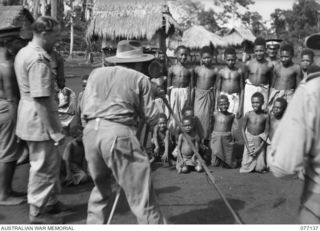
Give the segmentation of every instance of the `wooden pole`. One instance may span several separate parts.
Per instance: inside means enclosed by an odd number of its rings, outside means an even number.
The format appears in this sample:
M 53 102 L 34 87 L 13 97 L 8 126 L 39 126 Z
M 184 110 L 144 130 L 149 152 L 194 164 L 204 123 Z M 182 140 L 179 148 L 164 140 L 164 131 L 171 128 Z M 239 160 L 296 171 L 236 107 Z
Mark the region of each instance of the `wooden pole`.
M 74 27 L 73 23 L 74 25 L 73 14 L 74 16 L 73 0 L 71 0 L 70 3 L 71 10 L 70 25 L 70 46 L 69 57 L 72 58 L 73 54 L 74 38 Z

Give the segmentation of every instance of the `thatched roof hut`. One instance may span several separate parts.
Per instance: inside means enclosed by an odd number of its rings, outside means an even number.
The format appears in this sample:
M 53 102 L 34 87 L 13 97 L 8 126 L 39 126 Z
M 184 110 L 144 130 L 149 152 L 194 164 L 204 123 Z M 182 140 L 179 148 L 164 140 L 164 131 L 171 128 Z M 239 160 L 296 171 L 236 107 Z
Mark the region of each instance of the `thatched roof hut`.
M 218 35 L 215 34 L 209 31 L 202 26 L 196 25 L 195 25 L 184 31 L 181 41 L 181 45 L 184 45 L 192 49 L 195 49 L 210 45 L 211 42 L 215 47 L 223 47 L 227 46 L 226 42 Z
M 163 26 L 163 16 L 166 20 L 167 24 L 166 28 L 168 33 L 171 24 L 177 26 L 177 25 L 169 12 L 163 13 L 165 9 L 167 9 L 165 0 L 115 0 L 96 0 L 94 4 L 92 18 L 86 32 L 86 37 L 88 41 L 98 38 L 105 40 L 113 41 L 121 39 L 146 39 L 151 40 L 154 36 Z
M 239 28 L 234 28 L 227 32 L 225 36 L 223 36 L 223 40 L 227 42 L 229 46 L 230 45 L 239 46 L 246 40 L 253 42 L 256 38 L 250 30 L 243 27 L 237 27 Z
M 22 34 L 27 33 L 25 34 L 31 33 L 30 27 L 34 20 L 33 17 L 30 12 L 26 9 L 19 5 L 15 6 L 4 6 L 0 5 L 0 29 L 10 27 L 21 27 L 21 32 Z

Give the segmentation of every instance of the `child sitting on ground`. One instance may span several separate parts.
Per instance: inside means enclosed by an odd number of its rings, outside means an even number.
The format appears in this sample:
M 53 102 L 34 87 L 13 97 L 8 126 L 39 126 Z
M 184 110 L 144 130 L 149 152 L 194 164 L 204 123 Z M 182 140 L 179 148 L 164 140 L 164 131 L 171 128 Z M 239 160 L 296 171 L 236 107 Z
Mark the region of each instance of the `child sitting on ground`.
M 243 155 L 241 164 L 240 173 L 248 173 L 254 171 L 263 173 L 266 169 L 266 163 L 265 159 L 266 149 L 266 141 L 268 137 L 269 127 L 269 117 L 268 113 L 263 110 L 262 107 L 264 103 L 264 99 L 262 94 L 260 92 L 256 92 L 251 96 L 252 106 L 253 110 L 246 113 L 243 122 L 242 132 L 245 143 L 245 147 Z
M 192 167 L 198 172 L 202 171 L 202 167 L 200 162 L 197 158 L 192 148 L 188 142 L 183 134 L 180 134 L 178 139 L 177 150 L 177 160 L 176 167 L 178 171 L 178 173 L 188 173 Z M 199 137 L 194 130 L 193 118 L 189 117 L 184 117 L 182 121 L 183 126 L 185 133 L 189 136 L 197 151 L 199 150 Z
M 234 143 L 233 138 L 231 132 L 232 126 L 235 118 L 235 114 L 228 112 L 229 104 L 230 104 L 227 95 L 220 95 L 217 100 L 218 106 L 219 111 L 215 111 L 213 118 L 213 130 L 211 136 L 211 141 L 210 145 L 212 152 L 212 157 L 211 162 L 212 166 L 221 166 L 229 168 L 235 168 L 236 164 L 233 160 L 233 151 Z
M 76 97 L 74 92 L 69 88 L 66 87 L 58 93 L 59 104 L 58 107 L 58 113 L 59 119 L 66 135 L 70 135 L 69 129 L 70 125 L 76 114 Z
M 163 162 L 169 161 L 169 164 L 171 164 L 171 159 L 169 155 L 170 152 L 171 154 L 173 143 L 167 125 L 168 120 L 167 119 L 166 115 L 162 112 L 159 116 L 157 125 L 154 128 L 153 133 L 153 137 L 151 141 L 153 145 L 153 151 L 155 159 L 155 160 L 159 160 L 160 159 L 160 157 Z
M 63 156 L 62 158 L 65 166 L 65 171 L 66 175 L 64 180 L 63 181 L 67 186 L 74 185 L 79 185 L 79 184 L 87 182 L 89 178 L 89 175 L 87 171 L 87 163 L 85 159 L 85 152 L 84 147 L 82 141 L 82 135 L 78 135 L 78 136 L 69 142 L 66 147 L 64 151 Z

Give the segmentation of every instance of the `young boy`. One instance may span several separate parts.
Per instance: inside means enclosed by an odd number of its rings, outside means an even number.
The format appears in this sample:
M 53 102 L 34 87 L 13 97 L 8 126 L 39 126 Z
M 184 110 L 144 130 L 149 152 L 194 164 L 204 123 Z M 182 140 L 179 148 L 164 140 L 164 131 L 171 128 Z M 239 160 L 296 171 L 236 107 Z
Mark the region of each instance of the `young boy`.
M 183 134 L 180 134 L 178 139 L 177 150 L 177 155 L 178 153 L 176 167 L 179 173 L 185 173 L 189 172 L 191 167 L 195 167 L 193 168 L 198 172 L 202 171 L 202 167 L 200 161 L 198 160 L 197 159 L 195 154 L 191 147 L 188 143 L 186 139 Z M 183 126 L 185 131 L 189 136 L 194 144 L 196 149 L 199 150 L 199 136 L 194 132 L 194 128 L 193 119 L 190 117 L 184 117 L 182 121 Z
M 308 69 L 313 63 L 314 56 L 314 52 L 312 50 L 308 49 L 304 49 L 301 53 L 301 62 L 300 67 L 301 65 L 302 75 L 303 79 L 307 77 L 308 73 Z
M 213 67 L 212 62 L 212 58 L 213 54 L 211 50 L 207 45 L 201 49 L 201 61 L 202 65 L 195 67 L 194 73 L 195 75 L 195 81 L 196 89 L 195 87 L 194 108 L 194 112 L 195 116 L 199 119 L 200 123 L 200 127 L 198 128 L 199 132 L 200 138 L 205 140 L 209 140 L 209 138 L 212 126 L 211 116 L 213 112 L 214 108 L 214 87 L 216 80 L 218 69 Z
M 182 118 L 182 110 L 189 100 L 190 103 L 191 94 L 191 90 L 194 86 L 193 73 L 192 69 L 187 66 L 187 59 L 190 53 L 189 49 L 184 46 L 179 46 L 176 50 L 177 64 L 173 65 L 169 70 L 168 75 L 168 82 L 167 86 L 168 88 L 167 92 L 169 96 L 170 104 L 173 111 L 177 116 L 180 121 Z M 175 131 L 177 127 L 175 122 L 173 118 L 172 118 L 169 124 L 170 129 Z
M 77 107 L 76 106 L 76 96 L 74 92 L 69 88 L 65 87 L 64 89 L 60 91 L 58 95 L 59 103 L 58 107 L 59 119 L 61 123 L 63 128 L 65 131 L 68 136 L 70 132 L 69 130 L 70 126 L 70 125 L 75 116 Z
M 164 88 L 165 84 L 163 79 L 161 78 L 153 78 L 152 80 L 151 78 L 152 87 L 156 89 L 153 91 L 154 95 L 153 96 L 155 103 L 155 104 L 158 109 L 160 113 L 164 113 L 168 118 L 169 116 L 169 112 L 167 107 L 164 102 L 162 97 L 164 97 L 168 99 L 167 95 L 165 95 L 165 90 Z
M 269 117 L 266 111 L 261 108 L 264 103 L 263 95 L 259 92 L 257 92 L 252 95 L 252 106 L 253 110 L 246 113 L 244 118 L 242 132 L 245 143 L 245 147 L 241 164 L 240 173 L 248 173 L 253 171 L 260 172 L 264 172 L 266 169 L 265 152 L 266 154 L 266 141 L 268 137 L 269 125 Z
M 247 76 L 244 93 L 244 108 L 243 113 L 245 113 L 252 110 L 251 102 L 251 98 L 252 94 L 256 92 L 260 92 L 263 96 L 265 100 L 265 104 L 261 107 L 266 110 L 269 94 L 269 90 L 272 80 L 273 68 L 273 64 L 265 59 L 265 54 L 266 44 L 265 40 L 261 38 L 257 38 L 254 43 L 254 50 L 255 58 L 249 61 L 246 65 L 246 76 Z
M 233 122 L 235 118 L 235 114 L 228 112 L 229 102 L 227 95 L 220 95 L 217 100 L 219 111 L 216 111 L 213 116 L 213 130 L 211 136 L 211 140 L 210 145 L 212 152 L 211 164 L 214 166 L 219 166 L 221 165 L 226 167 L 233 168 L 237 166 L 233 161 L 233 139 L 231 133 Z
M 278 53 L 280 46 L 281 39 L 270 39 L 266 41 L 266 45 L 267 51 L 266 49 L 267 57 L 266 59 L 271 62 L 275 67 L 279 62 Z
M 171 138 L 170 133 L 167 127 L 167 116 L 163 113 L 161 113 L 158 118 L 158 122 L 153 131 L 153 139 L 152 137 L 151 141 L 153 144 L 153 149 L 154 155 L 156 159 L 160 159 L 160 157 L 163 162 L 169 161 L 169 154 L 172 150 L 172 142 Z
M 292 45 L 287 44 L 280 48 L 280 64 L 275 67 L 274 72 L 274 77 L 271 89 L 270 94 L 268 105 L 270 111 L 274 102 L 277 98 L 282 97 L 287 100 L 288 104 L 293 96 L 294 92 L 301 80 L 302 73 L 300 66 L 293 63 L 292 59 L 294 55 L 294 50 Z
M 78 135 L 78 136 L 69 142 L 66 147 L 64 151 L 63 156 L 62 158 L 65 165 L 65 169 L 66 175 L 64 181 L 64 183 L 68 186 L 73 185 L 77 185 L 81 183 L 85 183 L 89 178 L 89 176 L 87 172 L 87 163 L 85 159 L 85 154 L 84 147 L 82 141 L 82 135 Z
M 242 116 L 242 112 L 244 93 L 244 74 L 241 68 L 238 68 L 235 66 L 236 62 L 236 52 L 234 48 L 227 48 L 225 51 L 225 59 L 227 66 L 219 71 L 218 75 L 217 86 L 217 99 L 221 95 L 225 95 L 228 97 L 229 105 L 229 112 L 235 114 L 238 119 Z M 217 105 L 216 108 L 217 110 Z

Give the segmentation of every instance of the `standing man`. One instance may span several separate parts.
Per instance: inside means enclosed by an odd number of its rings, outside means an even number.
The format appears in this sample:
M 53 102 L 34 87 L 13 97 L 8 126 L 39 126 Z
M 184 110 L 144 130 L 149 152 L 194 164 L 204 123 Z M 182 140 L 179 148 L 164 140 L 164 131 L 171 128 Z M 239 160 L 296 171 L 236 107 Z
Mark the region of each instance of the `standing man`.
M 301 83 L 297 89 L 287 110 L 272 139 L 271 150 L 269 154 L 270 164 L 270 169 L 276 177 L 282 177 L 290 175 L 297 175 L 304 180 L 304 189 L 301 197 L 300 220 L 301 224 L 320 224 L 320 109 L 319 105 L 320 99 L 320 72 L 312 73 L 305 79 Z M 320 34 L 309 37 L 305 43 L 312 49 L 320 49 Z M 309 42 L 316 38 L 315 42 Z
M 16 27 L 14 28 L 5 28 L 0 30 L 0 205 L 17 205 L 25 202 L 25 198 L 17 197 L 17 193 L 13 192 L 12 187 L 12 181 L 17 161 L 22 151 L 22 145 L 18 145 L 15 133 L 16 118 L 17 112 L 17 104 L 19 100 L 19 92 L 15 74 L 14 72 L 13 63 L 14 58 L 18 50 L 24 45 L 23 40 L 19 38 L 20 28 Z
M 29 217 L 31 223 L 42 223 L 47 224 L 62 223 L 62 219 L 53 216 L 48 212 L 59 211 L 60 205 L 57 199 L 57 195 L 60 186 L 59 182 L 60 162 L 60 158 L 57 146 L 63 142 L 64 138 L 61 125 L 58 118 L 58 109 L 54 98 L 55 94 L 54 90 L 51 65 L 50 66 L 51 58 L 49 55 L 60 34 L 60 27 L 57 21 L 51 17 L 41 16 L 32 24 L 33 34 L 33 39 L 27 46 L 20 50 L 16 57 L 14 66 L 19 86 L 21 97 L 18 108 L 17 126 L 16 131 L 17 136 L 26 141 L 30 154 L 30 170 L 28 188 L 28 202 L 30 206 Z
M 136 135 L 138 118 L 148 122 L 152 125 L 156 125 L 158 112 L 151 96 L 151 85 L 147 76 L 141 73 L 144 62 L 150 61 L 155 57 L 147 54 L 143 54 L 141 45 L 138 41 L 125 40 L 118 43 L 116 55 L 105 60 L 118 66 L 97 68 L 90 75 L 82 99 L 82 112 L 81 116 L 85 126 L 83 137 L 83 141 L 90 174 L 95 185 L 89 198 L 87 224 L 103 224 L 107 222 L 107 208 L 111 194 L 111 172 L 117 182 L 124 191 L 131 209 L 137 218 L 139 224 L 161 224 L 165 222 L 156 200 L 151 180 L 151 169 L 147 154 L 142 149 Z
M 280 39 L 268 39 L 267 41 L 266 39 L 267 56 L 267 60 L 272 62 L 274 66 L 278 64 L 280 60 L 279 59 L 278 54 L 280 47 L 280 43 L 283 41 Z

